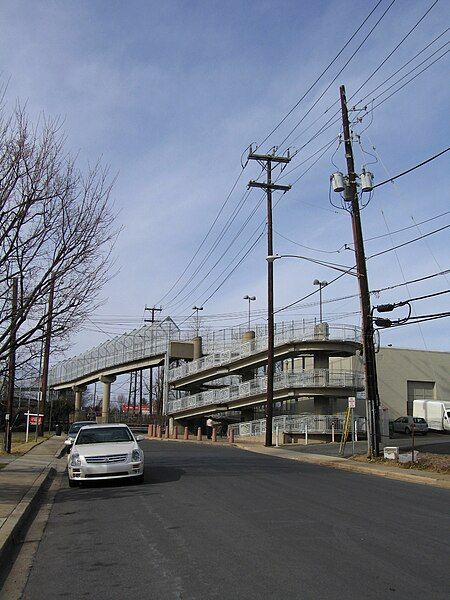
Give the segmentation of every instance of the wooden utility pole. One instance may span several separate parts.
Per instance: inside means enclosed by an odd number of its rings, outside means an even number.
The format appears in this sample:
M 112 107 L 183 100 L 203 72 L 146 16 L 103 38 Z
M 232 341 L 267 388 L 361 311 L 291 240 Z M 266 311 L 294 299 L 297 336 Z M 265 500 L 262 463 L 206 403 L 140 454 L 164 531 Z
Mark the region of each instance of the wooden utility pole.
M 12 281 L 11 316 L 9 340 L 8 369 L 7 394 L 6 401 L 6 416 L 4 442 L 4 449 L 7 453 L 11 453 L 12 431 L 14 394 L 15 380 L 15 364 L 16 342 L 17 309 L 18 297 L 18 280 L 15 276 Z
M 360 301 L 362 320 L 363 342 L 366 389 L 366 396 L 369 408 L 370 421 L 371 451 L 375 456 L 379 456 L 380 434 L 379 409 L 379 399 L 377 379 L 376 362 L 374 347 L 374 336 L 368 280 L 360 215 L 359 202 L 357 190 L 351 135 L 345 91 L 345 86 L 340 86 L 340 93 L 346 161 L 347 165 L 348 187 L 345 191 L 345 200 L 351 204 L 351 213 L 357 272 L 360 294 Z
M 273 395 L 274 367 L 274 301 L 273 278 L 273 261 L 267 261 L 267 269 L 268 311 L 267 315 L 268 325 L 268 351 L 267 374 L 267 392 L 265 418 L 266 418 L 266 425 L 265 446 L 272 446 Z M 272 200 L 272 191 L 277 190 L 285 192 L 292 188 L 288 185 L 279 185 L 272 182 L 272 164 L 287 163 L 291 160 L 289 156 L 280 156 L 257 154 L 250 149 L 248 159 L 257 161 L 266 169 L 266 183 L 261 183 L 251 180 L 247 186 L 261 188 L 266 191 L 267 201 L 267 253 L 269 257 L 273 255 Z
M 47 396 L 50 348 L 51 343 L 52 321 L 53 314 L 54 292 L 55 280 L 52 275 L 50 282 L 50 287 L 48 301 L 46 330 L 45 337 L 43 362 L 41 378 L 41 389 L 40 400 L 38 404 L 38 415 L 42 413 L 42 424 L 39 420 L 39 416 L 37 417 L 38 421 L 38 427 L 39 435 L 42 436 L 44 431 L 44 425 L 46 405 Z
M 153 410 L 153 367 L 149 367 L 149 414 L 152 414 Z M 155 306 L 151 307 L 145 306 L 145 310 L 151 312 L 151 319 L 144 319 L 144 322 L 150 322 L 153 324 L 155 321 L 155 312 L 161 312 L 163 307 L 157 308 Z

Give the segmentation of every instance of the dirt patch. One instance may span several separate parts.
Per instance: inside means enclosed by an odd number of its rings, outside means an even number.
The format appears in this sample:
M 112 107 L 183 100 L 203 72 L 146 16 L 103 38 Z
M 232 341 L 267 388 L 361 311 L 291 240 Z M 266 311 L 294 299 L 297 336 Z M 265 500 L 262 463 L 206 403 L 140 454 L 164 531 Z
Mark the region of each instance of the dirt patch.
M 439 473 L 450 474 L 450 454 L 441 454 L 423 453 L 419 452 L 418 459 L 415 463 L 399 463 L 395 461 L 382 458 L 382 457 L 370 459 L 362 455 L 356 455 L 350 459 L 359 462 L 377 464 L 384 464 L 390 466 L 394 466 L 403 469 L 417 469 Z

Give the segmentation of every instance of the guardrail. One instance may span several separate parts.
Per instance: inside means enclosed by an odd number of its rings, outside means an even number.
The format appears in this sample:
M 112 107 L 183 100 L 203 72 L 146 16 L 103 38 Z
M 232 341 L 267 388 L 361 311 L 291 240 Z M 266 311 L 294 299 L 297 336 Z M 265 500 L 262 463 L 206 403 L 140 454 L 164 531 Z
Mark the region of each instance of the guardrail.
M 278 373 L 274 377 L 274 390 L 289 388 L 347 388 L 353 390 L 363 389 L 363 373 L 345 370 L 333 371 L 326 369 L 315 369 L 307 371 Z M 192 408 L 217 404 L 226 404 L 232 401 L 254 396 L 264 394 L 267 388 L 267 377 L 260 377 L 236 385 L 216 390 L 210 390 L 168 402 L 168 413 L 172 414 Z
M 328 341 L 361 343 L 361 329 L 351 325 L 329 325 L 325 323 L 313 325 L 293 322 L 286 324 L 279 324 L 275 332 L 274 341 L 275 347 L 288 343 L 299 343 L 307 341 Z M 268 345 L 268 339 L 266 334 L 248 342 L 236 344 L 229 349 L 221 352 L 214 352 L 194 361 L 170 369 L 168 379 L 172 382 L 192 374 L 195 374 L 204 370 L 216 368 L 229 364 L 244 357 L 250 356 L 267 349 Z
M 284 415 L 274 417 L 272 423 L 272 431 L 276 432 L 277 426 L 280 433 L 296 433 L 303 434 L 307 431 L 308 434 L 323 434 L 342 433 L 344 425 L 345 415 Z M 262 419 L 230 425 L 228 428 L 228 433 L 233 432 L 235 437 L 254 436 L 264 435 L 266 431 L 266 419 Z M 364 417 L 356 417 L 355 420 L 358 433 L 366 431 L 366 421 Z

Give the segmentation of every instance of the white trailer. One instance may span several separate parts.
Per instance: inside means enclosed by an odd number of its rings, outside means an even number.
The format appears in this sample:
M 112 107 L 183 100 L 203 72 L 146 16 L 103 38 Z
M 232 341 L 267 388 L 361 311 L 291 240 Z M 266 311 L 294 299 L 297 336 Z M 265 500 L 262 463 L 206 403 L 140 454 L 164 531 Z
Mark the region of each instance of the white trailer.
M 446 431 L 450 432 L 450 402 L 426 400 L 414 400 L 413 405 L 413 417 L 421 417 L 426 420 L 430 429 L 441 431 Z

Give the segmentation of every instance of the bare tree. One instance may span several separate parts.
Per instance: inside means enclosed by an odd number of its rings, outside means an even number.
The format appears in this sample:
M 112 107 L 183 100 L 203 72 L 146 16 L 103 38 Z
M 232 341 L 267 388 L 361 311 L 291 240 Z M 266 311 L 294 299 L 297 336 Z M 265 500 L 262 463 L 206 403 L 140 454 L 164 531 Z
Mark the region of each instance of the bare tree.
M 20 364 L 28 361 L 39 352 L 48 316 L 46 307 L 52 276 L 55 282 L 52 333 L 52 345 L 57 339 L 60 347 L 67 343 L 68 337 L 98 306 L 98 293 L 110 276 L 111 252 L 117 232 L 114 228 L 114 216 L 109 205 L 112 181 L 107 170 L 98 163 L 84 173 L 77 168 L 75 161 L 65 150 L 65 140 L 59 120 L 46 120 L 35 127 L 31 126 L 23 109 L 19 106 L 8 119 L 0 114 L 0 362 L 4 362 L 8 354 L 11 323 L 11 281 L 16 276 L 19 282 L 19 295 L 17 315 L 17 348 Z

